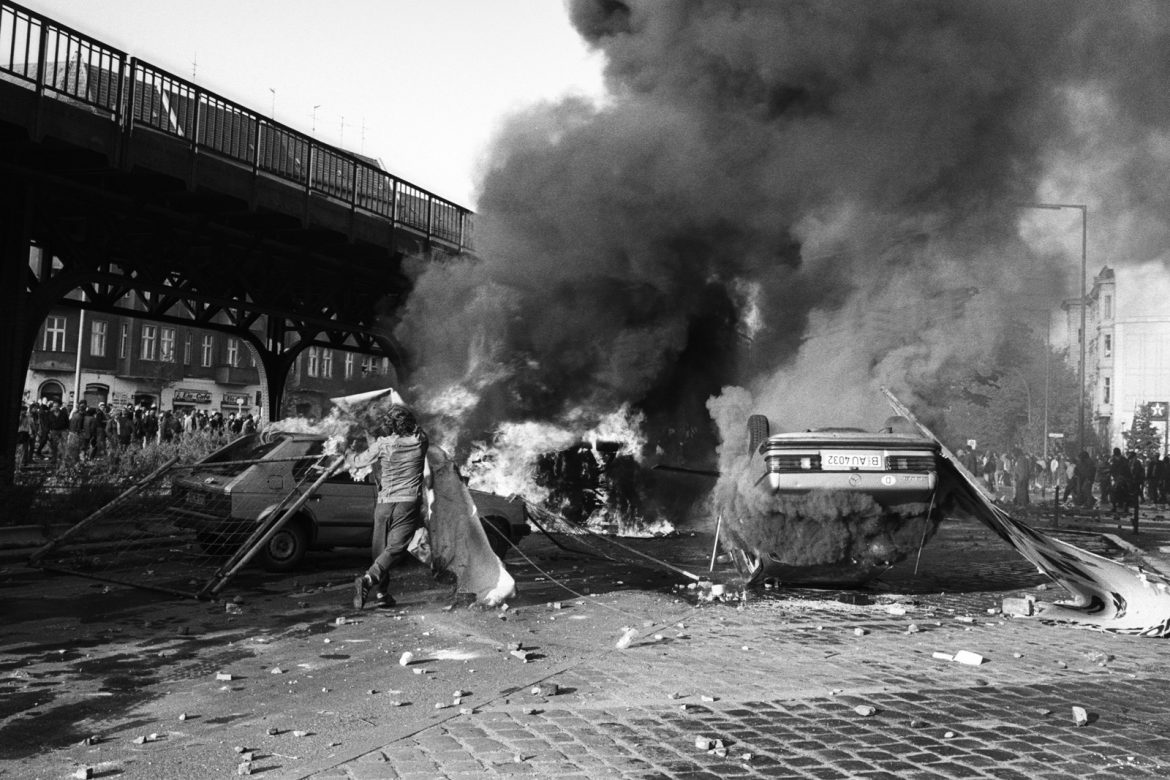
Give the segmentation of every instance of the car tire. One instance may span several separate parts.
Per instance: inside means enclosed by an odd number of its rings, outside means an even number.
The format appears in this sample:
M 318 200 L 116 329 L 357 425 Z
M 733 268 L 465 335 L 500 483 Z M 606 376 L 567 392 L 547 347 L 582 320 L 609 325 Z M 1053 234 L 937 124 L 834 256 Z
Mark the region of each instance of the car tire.
M 755 414 L 748 417 L 747 424 L 749 436 L 749 455 L 755 455 L 760 445 L 767 441 L 770 435 L 770 427 L 768 418 L 763 415 Z
M 261 550 L 259 557 L 262 564 L 266 570 L 274 572 L 286 572 L 295 569 L 304 559 L 309 543 L 309 536 L 304 522 L 295 518 L 278 529 Z
M 512 546 L 511 523 L 505 518 L 493 515 L 481 518 L 481 523 L 493 553 L 502 561 Z

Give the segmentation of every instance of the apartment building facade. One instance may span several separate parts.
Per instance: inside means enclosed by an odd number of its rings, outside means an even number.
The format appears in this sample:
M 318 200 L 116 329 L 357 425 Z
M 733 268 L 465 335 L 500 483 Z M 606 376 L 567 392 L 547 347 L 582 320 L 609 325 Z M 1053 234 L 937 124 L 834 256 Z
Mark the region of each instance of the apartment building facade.
M 219 331 L 62 307 L 57 308 L 42 322 L 25 378 L 24 401 L 29 402 L 48 398 L 72 405 L 78 391 L 89 404 L 104 402 L 119 406 L 140 404 L 178 411 L 195 410 L 253 415 L 267 420 L 268 408 L 256 357 L 248 340 Z M 398 384 L 398 374 L 388 358 L 312 346 L 300 354 L 287 379 L 280 417 L 295 415 L 320 418 L 332 407 L 328 398 Z M 78 373 L 78 347 L 81 353 Z
M 1104 266 L 1094 278 L 1086 299 L 1085 385 L 1092 424 L 1102 446 L 1125 448 L 1124 434 L 1130 427 L 1138 410 L 1147 404 L 1170 402 L 1170 302 L 1170 279 L 1159 263 L 1116 269 Z M 1079 333 L 1080 310 L 1076 301 L 1065 301 L 1069 334 Z M 1075 364 L 1079 357 L 1075 341 L 1068 357 Z M 1165 439 L 1165 422 L 1155 422 L 1162 427 Z

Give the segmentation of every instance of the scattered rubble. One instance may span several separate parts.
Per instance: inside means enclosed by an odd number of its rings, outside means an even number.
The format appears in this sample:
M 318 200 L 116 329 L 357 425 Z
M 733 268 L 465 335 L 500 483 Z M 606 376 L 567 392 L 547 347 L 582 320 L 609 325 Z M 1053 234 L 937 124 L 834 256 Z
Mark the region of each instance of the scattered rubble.
M 626 627 L 615 645 L 616 649 L 622 650 L 628 648 L 638 633 L 637 629 Z
M 853 708 L 854 712 L 863 717 L 869 717 L 875 715 L 877 712 L 877 708 L 871 705 L 858 705 Z
M 1079 706 L 1073 706 L 1072 711 L 1073 719 L 1076 726 L 1081 727 L 1087 725 L 1089 718 L 1087 711 L 1083 708 Z

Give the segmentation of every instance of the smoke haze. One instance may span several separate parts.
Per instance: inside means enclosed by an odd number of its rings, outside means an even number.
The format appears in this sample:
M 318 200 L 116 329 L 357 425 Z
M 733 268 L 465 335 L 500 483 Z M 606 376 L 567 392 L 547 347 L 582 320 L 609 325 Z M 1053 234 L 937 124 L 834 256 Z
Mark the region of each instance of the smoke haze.
M 726 421 L 722 437 L 742 448 L 746 413 L 765 412 L 779 430 L 841 424 L 876 428 L 888 412 L 877 386 L 887 384 L 906 401 L 929 399 L 930 389 L 992 350 L 1021 289 L 1040 284 L 1054 307 L 1080 273 L 1068 232 L 1080 226 L 1019 205 L 1054 200 L 1090 205 L 1095 265 L 1166 261 L 1170 100 L 1170 7 L 1156 2 L 806 2 L 577 0 L 568 9 L 579 32 L 606 56 L 609 97 L 601 106 L 574 99 L 531 107 L 502 129 L 485 167 L 476 232 L 477 258 L 422 266 L 396 335 L 418 355 L 415 396 L 425 410 L 448 420 L 468 436 L 484 436 L 506 422 L 533 420 L 587 426 L 626 403 L 644 414 L 650 444 L 667 458 L 711 459 L 716 441 L 712 420 Z

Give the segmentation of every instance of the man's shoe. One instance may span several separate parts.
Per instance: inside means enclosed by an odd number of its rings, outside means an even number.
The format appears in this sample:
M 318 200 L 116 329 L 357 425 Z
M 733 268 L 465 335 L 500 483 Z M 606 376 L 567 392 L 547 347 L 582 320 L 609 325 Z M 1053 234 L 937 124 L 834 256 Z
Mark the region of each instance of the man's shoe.
M 396 606 L 396 601 L 393 596 L 387 593 L 375 593 L 376 601 L 376 607 L 381 608 L 390 608 Z
M 354 582 L 353 605 L 354 609 L 362 609 L 366 601 L 369 592 L 370 584 L 365 575 L 356 577 Z

